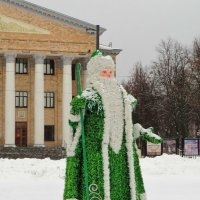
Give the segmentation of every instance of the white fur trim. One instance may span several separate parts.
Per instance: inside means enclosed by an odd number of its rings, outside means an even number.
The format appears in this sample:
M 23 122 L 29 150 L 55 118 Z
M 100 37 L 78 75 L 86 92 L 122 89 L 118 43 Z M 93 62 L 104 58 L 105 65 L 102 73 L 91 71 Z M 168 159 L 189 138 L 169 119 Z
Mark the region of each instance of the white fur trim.
M 69 136 L 70 136 L 67 142 L 67 157 L 71 157 L 75 155 L 75 151 L 79 141 L 79 139 L 81 135 L 81 130 L 80 115 L 70 115 L 70 120 L 72 120 L 74 122 L 79 122 L 76 130 L 75 136 L 73 136 L 73 132 L 72 127 L 70 127 L 70 131 Z
M 68 121 L 64 123 L 67 123 L 69 128 L 68 129 L 69 132 L 68 132 L 66 140 L 66 152 L 67 154 L 68 150 L 70 147 L 72 143 L 73 139 L 73 134 L 72 127 L 69 125 Z M 69 120 L 73 121 L 71 122 L 76 122 L 80 121 L 80 116 L 78 115 L 74 115 L 70 114 Z
M 141 200 L 147 200 L 147 198 L 146 193 L 142 193 L 144 194 L 141 194 Z
M 133 128 L 132 121 L 132 106 L 131 108 L 130 102 L 127 97 L 127 92 L 124 91 L 126 90 L 122 90 L 123 92 L 124 97 L 125 101 L 125 123 L 126 141 L 126 145 L 128 158 L 129 170 L 130 185 L 131 195 L 131 200 L 136 200 L 136 188 L 135 177 L 134 168 L 133 151 L 133 139 L 132 132 Z
M 128 104 L 128 101 L 131 106 L 131 107 L 133 111 L 136 107 L 137 103 L 137 99 L 131 95 L 127 93 L 125 89 L 124 89 L 122 85 L 120 85 L 120 89 L 122 90 L 124 97 L 124 98 L 127 102 Z
M 103 162 L 103 168 L 104 178 L 103 176 L 104 184 L 104 200 L 110 200 L 110 177 L 109 162 L 108 148 L 108 144 L 105 144 L 103 140 L 102 146 L 102 150 Z
M 74 122 L 79 122 L 80 120 L 80 115 L 74 115 L 70 114 L 70 118 L 69 119 Z
M 65 199 L 68 200 L 79 200 L 75 198 L 71 198 L 69 199 Z
M 147 129 L 143 128 L 139 123 L 135 123 L 137 124 L 134 124 L 133 129 L 133 135 L 134 139 L 138 139 L 136 138 L 140 137 L 141 134 L 144 133 L 150 137 L 150 138 L 154 138 L 158 140 L 161 140 L 161 137 L 157 135 L 152 132 L 152 127 L 151 127 Z
M 133 134 L 134 140 L 135 140 L 140 137 L 141 130 L 144 128 L 138 123 L 136 123 L 135 125 L 134 123 L 133 130 Z

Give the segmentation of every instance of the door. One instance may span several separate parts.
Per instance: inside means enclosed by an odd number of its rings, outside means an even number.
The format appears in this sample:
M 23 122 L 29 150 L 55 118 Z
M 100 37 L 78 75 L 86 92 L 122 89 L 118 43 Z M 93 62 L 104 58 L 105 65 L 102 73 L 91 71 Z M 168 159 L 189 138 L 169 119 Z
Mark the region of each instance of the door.
M 15 143 L 17 147 L 27 147 L 27 123 L 25 122 L 16 122 L 16 126 L 15 137 Z

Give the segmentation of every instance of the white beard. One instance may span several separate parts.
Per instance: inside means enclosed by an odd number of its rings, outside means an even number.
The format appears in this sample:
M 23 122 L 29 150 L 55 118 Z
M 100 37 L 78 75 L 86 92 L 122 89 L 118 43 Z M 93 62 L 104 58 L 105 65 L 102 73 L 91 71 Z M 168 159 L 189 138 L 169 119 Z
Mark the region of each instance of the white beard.
M 105 143 L 109 143 L 115 153 L 118 153 L 121 147 L 122 142 L 123 138 L 124 118 L 124 105 L 122 93 L 121 89 L 117 82 L 115 78 L 102 78 L 98 77 L 94 78 L 94 77 L 90 79 L 89 86 L 90 87 L 92 87 L 98 91 L 102 98 L 104 110 L 105 111 L 104 128 L 104 134 L 108 136 L 103 138 L 105 138 Z

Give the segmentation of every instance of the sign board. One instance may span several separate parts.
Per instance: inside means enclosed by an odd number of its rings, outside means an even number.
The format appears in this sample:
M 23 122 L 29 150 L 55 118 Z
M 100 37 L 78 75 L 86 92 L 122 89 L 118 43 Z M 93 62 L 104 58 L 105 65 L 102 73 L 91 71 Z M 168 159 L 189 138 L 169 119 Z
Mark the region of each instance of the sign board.
M 176 154 L 177 150 L 176 152 L 177 148 L 177 141 L 174 139 L 164 139 L 163 144 L 163 153 L 170 154 Z
M 18 114 L 18 118 L 21 119 L 25 119 L 25 111 L 18 111 L 17 114 Z
M 187 156 L 194 156 L 198 155 L 199 147 L 199 140 L 197 139 L 184 139 L 184 155 Z
M 161 144 L 155 144 L 148 142 L 147 143 L 147 156 L 158 156 L 162 154 L 161 148 Z

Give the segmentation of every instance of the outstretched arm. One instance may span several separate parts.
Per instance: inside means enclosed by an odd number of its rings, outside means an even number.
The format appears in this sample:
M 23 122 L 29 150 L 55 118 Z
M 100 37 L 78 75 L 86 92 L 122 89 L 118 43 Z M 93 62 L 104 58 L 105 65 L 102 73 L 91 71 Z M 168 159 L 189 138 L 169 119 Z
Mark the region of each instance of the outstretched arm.
M 144 140 L 147 141 L 148 141 L 155 144 L 160 143 L 164 142 L 163 141 L 161 137 L 155 134 L 154 135 L 154 131 L 152 127 L 151 127 L 147 129 L 143 128 L 139 123 L 135 124 L 134 123 L 133 130 L 133 135 L 134 139 L 136 139 L 140 137 Z
M 133 136 L 134 140 L 133 144 L 134 162 L 135 178 L 137 193 L 137 199 L 146 199 L 146 195 L 143 180 L 141 170 L 139 163 L 139 159 L 137 149 L 136 139 L 140 137 L 146 141 L 148 141 L 152 143 L 161 143 L 162 141 L 161 137 L 153 133 L 153 128 L 151 128 L 151 127 L 147 129 L 144 128 L 139 124 L 138 123 L 133 125 Z

